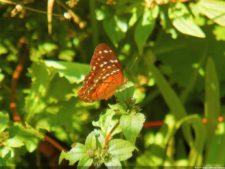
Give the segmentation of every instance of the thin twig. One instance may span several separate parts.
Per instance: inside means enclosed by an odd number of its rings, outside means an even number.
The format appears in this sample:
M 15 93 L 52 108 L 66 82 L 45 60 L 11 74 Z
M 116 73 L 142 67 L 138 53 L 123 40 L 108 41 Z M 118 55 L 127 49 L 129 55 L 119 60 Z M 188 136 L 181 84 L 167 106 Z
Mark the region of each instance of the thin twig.
M 54 147 L 61 152 L 61 151 L 65 151 L 68 150 L 57 142 L 57 141 L 50 137 L 46 135 L 45 134 L 44 140 L 49 143 Z
M 49 13 L 46 11 L 41 10 L 32 8 L 20 3 L 18 3 L 8 0 L 0 0 L 0 2 L 4 3 L 5 4 L 12 5 L 17 6 L 15 5 L 20 5 L 25 9 L 29 11 L 38 13 L 42 14 L 46 14 L 45 15 Z M 61 14 L 52 13 L 52 17 L 53 16 L 64 18 L 65 17 Z
M 27 42 L 26 38 L 22 37 L 20 40 L 21 48 L 21 57 L 19 58 L 19 62 L 14 71 L 12 76 L 11 85 L 11 96 L 10 107 L 12 114 L 14 123 L 15 122 L 21 122 L 21 119 L 17 111 L 16 97 L 17 89 L 17 84 L 21 74 L 22 70 L 23 70 L 25 61 L 29 54 L 27 47 Z

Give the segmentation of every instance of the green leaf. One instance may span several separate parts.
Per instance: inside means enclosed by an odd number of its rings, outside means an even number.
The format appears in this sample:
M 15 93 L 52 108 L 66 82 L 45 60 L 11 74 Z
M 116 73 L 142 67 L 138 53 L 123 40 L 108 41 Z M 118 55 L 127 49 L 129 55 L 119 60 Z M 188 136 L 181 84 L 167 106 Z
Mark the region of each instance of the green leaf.
M 40 50 L 45 54 L 52 52 L 52 51 L 57 49 L 59 47 L 55 44 L 50 42 L 44 42 L 44 43 L 39 45 Z
M 5 130 L 7 126 L 9 121 L 9 117 L 8 113 L 2 112 L 0 110 L 0 133 Z
M 2 82 L 5 76 L 5 75 L 2 73 L 2 69 L 0 68 L 0 82 Z M 1 84 L 1 83 L 0 83 Z
M 213 21 L 222 26 L 225 26 L 225 17 L 224 12 L 225 6 L 225 2 L 221 0 L 200 0 L 198 4 L 199 9 L 201 13 L 209 18 Z
M 112 17 L 104 19 L 103 21 L 103 25 L 106 32 L 109 37 L 114 44 L 116 47 L 118 43 L 121 39 L 123 39 L 128 28 L 127 23 L 127 21 L 116 16 L 112 16 Z
M 132 98 L 133 98 L 134 90 L 135 90 L 134 85 L 133 83 L 129 82 L 127 83 L 126 84 L 121 87 L 123 88 L 121 88 L 117 91 L 115 95 L 117 100 L 120 104 L 124 104 L 125 103 Z
M 132 156 L 132 152 L 135 150 L 135 146 L 131 143 L 128 141 L 120 139 L 114 139 L 109 142 L 109 153 L 111 154 L 112 158 L 119 159 L 117 160 L 123 161 L 128 159 Z
M 25 102 L 25 110 L 29 113 L 26 118 L 27 121 L 38 128 L 45 129 L 51 131 L 67 130 L 64 132 L 58 132 L 58 134 L 63 135 L 64 139 L 69 139 L 64 137 L 66 137 L 68 132 L 76 130 L 81 130 L 80 125 L 82 122 L 79 116 L 83 116 L 85 111 L 82 108 L 75 112 L 77 106 L 79 107 L 81 106 L 76 94 L 78 87 L 77 83 L 80 83 L 84 78 L 84 74 L 89 71 L 89 66 L 75 63 L 64 62 L 60 61 L 44 61 L 42 62 L 37 62 L 33 64 L 30 70 L 30 75 L 32 78 L 32 84 Z M 96 105 L 96 103 L 92 104 L 89 104 L 90 107 Z M 59 129 L 62 125 L 64 129 Z M 67 122 L 65 125 L 65 120 Z
M 143 51 L 144 46 L 148 38 L 153 30 L 155 23 L 155 21 L 152 15 L 151 10 L 147 9 L 146 9 L 143 14 L 143 15 L 138 22 L 136 28 L 135 27 L 134 38 L 136 43 L 139 51 L 140 56 L 141 55 Z
M 110 159 L 109 161 L 105 162 L 105 164 L 108 169 L 116 167 L 114 168 L 118 169 L 122 169 L 122 166 L 119 160 L 115 158 Z
M 201 29 L 198 25 L 196 25 L 193 19 L 191 14 L 189 12 L 185 5 L 181 3 L 176 3 L 176 5 L 169 9 L 169 17 L 172 21 L 173 26 L 179 31 L 182 33 L 193 36 L 201 38 L 204 38 L 205 36 L 204 32 Z
M 213 35 L 214 34 L 217 41 L 225 41 L 225 27 L 219 26 L 218 25 L 216 26 L 215 27 L 213 31 Z
M 150 70 L 152 73 L 156 81 L 156 83 L 166 102 L 171 111 L 174 116 L 176 120 L 178 120 L 186 116 L 186 111 L 181 101 L 177 95 L 174 91 L 169 85 L 158 69 L 153 65 L 149 65 Z M 192 144 L 193 140 L 190 129 L 190 126 L 186 125 L 185 124 L 183 128 L 184 135 L 186 139 L 189 144 Z
M 69 165 L 73 165 L 74 164 L 78 161 L 82 159 L 83 157 L 87 155 L 86 153 L 86 149 L 84 145 L 79 143 L 77 143 L 70 151 L 66 152 L 62 151 L 59 158 L 59 164 L 61 163 L 63 159 L 65 159 L 69 161 Z
M 97 147 L 97 143 L 96 138 L 95 131 L 92 131 L 87 137 L 85 142 L 85 146 L 87 150 L 92 149 L 90 150 L 95 150 Z
M 145 119 L 144 115 L 140 113 L 135 113 L 137 114 L 123 115 L 120 120 L 120 125 L 122 129 L 123 134 L 125 135 L 126 139 L 128 139 L 130 142 L 135 143 L 136 139 L 140 132 L 143 126 L 143 124 L 145 120 Z
M 73 59 L 75 55 L 76 54 L 74 50 L 70 50 L 68 49 L 66 50 L 62 50 L 59 55 L 59 58 L 63 60 L 72 62 Z
M 135 6 L 132 10 L 132 15 L 129 21 L 129 24 L 128 24 L 130 27 L 134 25 L 136 23 L 143 13 L 143 9 L 142 6 Z
M 157 133 L 153 134 L 153 133 L 149 136 L 146 138 L 150 139 L 148 145 L 149 143 L 148 147 L 149 147 L 147 151 L 137 158 L 138 164 L 144 166 L 162 166 L 163 164 L 163 160 L 165 157 L 165 152 L 166 152 L 170 151 L 166 148 L 170 148 L 167 146 L 171 144 L 170 142 L 172 139 L 176 130 L 175 126 L 176 124 L 176 122 L 174 116 L 170 114 L 167 114 L 165 118 L 163 126 L 160 129 Z
M 84 75 L 88 73 L 90 70 L 89 66 L 85 64 L 82 64 L 70 62 L 58 61 L 53 61 L 47 60 L 44 62 L 47 67 L 47 69 L 53 69 L 53 71 L 58 72 L 61 77 L 65 77 L 67 79 L 72 83 L 79 83 L 84 80 Z
M 205 38 L 205 34 L 201 29 L 200 27 L 195 24 L 193 20 L 189 17 L 185 18 L 186 17 L 181 17 L 173 20 L 173 25 L 176 29 L 182 33 L 193 36 L 201 38 Z
M 0 55 L 6 54 L 8 51 L 8 49 L 4 46 L 1 44 L 0 45 Z
M 81 160 L 79 161 L 78 165 L 78 169 L 85 169 L 89 168 L 92 164 L 93 163 L 93 159 L 92 159 L 87 156 L 83 156 Z
M 94 121 L 92 124 L 94 125 L 92 126 L 100 127 L 101 131 L 102 131 L 102 135 L 105 137 L 112 129 L 116 124 L 118 121 L 117 119 L 113 119 L 113 118 L 115 114 L 115 112 L 111 109 L 107 109 L 107 112 L 105 114 L 101 115 L 98 121 Z M 120 132 L 122 131 L 120 130 L 122 129 L 118 128 L 112 133 L 111 134 L 112 136 Z
M 206 124 L 208 132 L 207 130 L 208 141 L 209 140 L 213 137 L 217 124 L 217 120 L 220 114 L 221 109 L 220 108 L 220 98 L 219 81 L 217 75 L 215 66 L 213 61 L 212 58 L 209 58 L 207 62 L 206 70 L 206 74 L 205 85 L 206 90 L 205 111 L 207 119 L 207 124 Z
M 153 76 L 155 79 L 157 85 L 165 100 L 171 111 L 174 115 L 176 119 L 179 119 L 185 116 L 186 115 L 186 111 L 179 98 L 173 89 L 171 88 L 166 80 L 157 68 L 153 65 L 149 65 L 150 71 L 152 72 Z
M 195 137 L 194 143 L 190 148 L 189 160 L 189 164 L 187 165 L 191 166 L 198 165 L 198 160 L 202 158 L 202 153 L 205 145 L 206 139 L 206 129 L 203 123 L 201 118 L 197 115 L 190 115 L 186 117 L 177 122 L 177 128 L 178 128 L 183 125 L 190 124 L 193 128 L 194 133 Z
M 39 139 L 42 139 L 40 135 L 34 130 L 31 128 L 25 128 L 20 124 L 15 124 L 15 125 L 9 128 L 9 138 L 6 142 L 6 144 L 10 147 L 20 147 L 24 145 L 26 145 L 25 146 L 29 152 L 33 152 L 37 147 L 38 145 Z
M 225 123 L 219 123 L 217 126 L 216 132 L 215 133 L 211 139 L 211 143 L 207 148 L 205 151 L 206 152 L 205 165 L 208 166 L 223 166 L 225 161 L 225 156 L 222 154 L 224 154 L 225 146 L 224 141 L 225 143 Z

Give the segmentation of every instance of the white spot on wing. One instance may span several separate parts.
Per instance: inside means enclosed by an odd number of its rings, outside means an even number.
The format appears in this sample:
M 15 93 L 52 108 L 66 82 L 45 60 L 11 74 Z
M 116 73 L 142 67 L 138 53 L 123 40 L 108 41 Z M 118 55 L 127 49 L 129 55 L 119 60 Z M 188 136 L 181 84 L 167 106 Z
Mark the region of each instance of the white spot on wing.
M 108 53 L 108 50 L 104 50 L 104 53 Z

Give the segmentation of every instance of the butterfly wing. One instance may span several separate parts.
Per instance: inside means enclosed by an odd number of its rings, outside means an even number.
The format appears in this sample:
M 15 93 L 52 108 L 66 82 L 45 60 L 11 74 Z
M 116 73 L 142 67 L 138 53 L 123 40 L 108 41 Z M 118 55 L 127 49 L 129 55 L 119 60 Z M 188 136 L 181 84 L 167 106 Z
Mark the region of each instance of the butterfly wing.
M 124 83 L 124 79 L 123 74 L 122 72 L 119 72 L 113 75 L 108 77 L 103 81 L 96 87 L 95 92 L 93 92 L 91 96 L 92 100 L 104 100 L 102 99 L 106 100 L 110 98 L 115 93 L 116 89 Z
M 122 65 L 121 65 L 116 57 L 116 56 L 113 50 L 107 45 L 103 43 L 100 44 L 96 47 L 90 63 L 91 67 L 91 71 L 93 71 L 101 69 L 105 66 L 104 65 L 108 64 L 108 62 L 110 62 L 114 64 L 119 68 L 122 69 Z
M 124 83 L 124 78 L 122 70 L 122 66 L 117 59 L 115 54 L 110 47 L 109 47 L 105 44 L 101 44 L 96 47 L 90 64 L 91 66 L 91 72 L 86 76 L 84 81 L 83 86 L 79 91 L 78 94 L 82 101 L 91 102 L 98 100 L 104 99 L 106 100 L 108 99 L 115 93 L 116 89 Z

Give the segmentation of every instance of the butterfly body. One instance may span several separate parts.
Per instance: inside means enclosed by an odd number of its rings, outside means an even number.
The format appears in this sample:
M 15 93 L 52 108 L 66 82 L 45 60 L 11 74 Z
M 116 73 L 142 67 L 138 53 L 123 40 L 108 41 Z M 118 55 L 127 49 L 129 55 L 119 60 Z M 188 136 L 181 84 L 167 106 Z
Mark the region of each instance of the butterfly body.
M 122 69 L 122 66 L 116 56 L 112 49 L 107 45 L 105 44 L 99 44 L 96 48 L 92 57 L 91 63 L 90 64 L 91 68 L 91 72 L 85 77 L 83 85 L 81 89 L 79 90 L 78 95 L 80 99 L 86 102 L 92 102 L 98 100 L 106 100 L 110 98 L 115 92 L 117 88 L 121 86 L 124 82 L 124 77 Z

